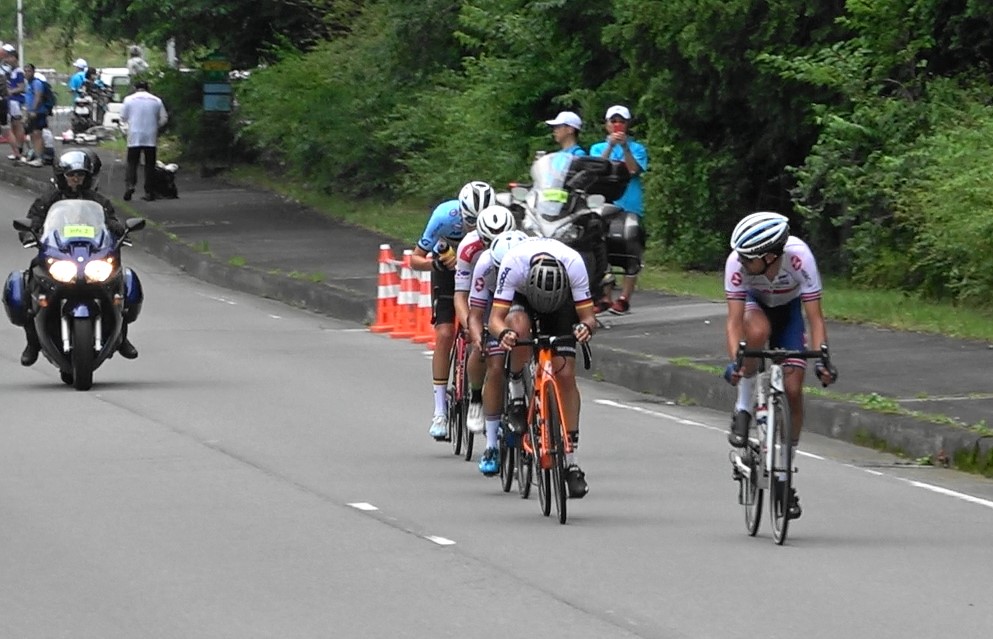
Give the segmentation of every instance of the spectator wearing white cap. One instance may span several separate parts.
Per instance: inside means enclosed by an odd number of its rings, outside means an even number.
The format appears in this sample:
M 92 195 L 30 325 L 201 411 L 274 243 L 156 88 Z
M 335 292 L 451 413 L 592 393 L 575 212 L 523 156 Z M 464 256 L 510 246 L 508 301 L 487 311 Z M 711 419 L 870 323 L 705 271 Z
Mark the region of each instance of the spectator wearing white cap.
M 625 211 L 637 216 L 639 225 L 643 225 L 644 207 L 641 174 L 649 168 L 649 160 L 646 147 L 628 134 L 631 117 L 629 109 L 623 105 L 612 105 L 605 113 L 606 141 L 592 145 L 589 155 L 603 157 L 613 161 L 623 161 L 630 173 L 631 177 L 622 197 L 612 203 Z M 624 277 L 621 294 L 617 300 L 611 300 L 609 291 L 605 292 L 605 296 L 597 305 L 597 312 L 608 310 L 614 314 L 627 314 L 630 309 L 630 299 L 636 284 L 637 273 L 627 272 Z
M 579 156 L 586 156 L 586 151 L 578 144 L 578 136 L 582 126 L 582 120 L 576 113 L 569 111 L 562 111 L 553 119 L 544 122 L 551 127 L 553 136 L 561 151 Z
M 1 46 L 5 61 L 11 70 L 8 74 L 7 90 L 8 94 L 8 106 L 10 129 L 7 138 L 13 153 L 7 156 L 10 161 L 22 161 L 22 150 L 25 140 L 25 134 L 22 111 L 24 102 L 25 80 L 24 72 L 19 63 L 19 58 L 16 48 L 8 43 Z
M 76 70 L 67 82 L 68 89 L 73 92 L 74 99 L 80 96 L 81 89 L 85 83 L 86 77 L 86 72 L 88 65 L 85 59 L 81 58 L 77 58 L 73 64 L 73 65 Z

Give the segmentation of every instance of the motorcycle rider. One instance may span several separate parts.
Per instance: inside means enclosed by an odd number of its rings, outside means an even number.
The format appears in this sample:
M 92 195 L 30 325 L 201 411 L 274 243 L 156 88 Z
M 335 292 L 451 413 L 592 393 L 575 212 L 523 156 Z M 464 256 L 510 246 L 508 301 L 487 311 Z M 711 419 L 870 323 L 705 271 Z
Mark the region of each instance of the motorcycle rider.
M 122 235 L 127 227 L 116 217 L 116 212 L 110 200 L 95 190 L 94 179 L 99 170 L 99 157 L 95 161 L 90 152 L 82 150 L 71 150 L 63 153 L 53 165 L 54 187 L 51 191 L 37 198 L 28 211 L 28 216 L 32 222 L 32 227 L 37 233 L 42 229 L 49 210 L 56 202 L 67 199 L 83 199 L 99 203 L 104 211 L 106 227 L 116 236 Z M 25 323 L 26 346 L 21 356 L 21 365 L 30 366 L 36 362 L 41 347 L 34 323 L 30 321 Z M 127 336 L 127 322 L 123 328 L 123 337 L 117 351 L 126 359 L 135 359 L 139 353 Z M 37 257 L 32 260 L 27 272 L 26 282 L 28 291 L 33 290 L 32 272 L 37 263 Z M 22 232 L 19 237 L 23 245 L 28 246 L 35 241 L 32 235 Z

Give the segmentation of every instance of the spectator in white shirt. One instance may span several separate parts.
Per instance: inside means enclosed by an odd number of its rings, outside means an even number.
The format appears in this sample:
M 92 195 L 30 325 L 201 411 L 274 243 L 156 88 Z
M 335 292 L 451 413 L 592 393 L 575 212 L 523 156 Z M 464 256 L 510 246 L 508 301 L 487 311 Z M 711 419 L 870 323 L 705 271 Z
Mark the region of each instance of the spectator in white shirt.
M 121 121 L 128 124 L 126 181 L 125 200 L 130 200 L 136 187 L 139 159 L 144 155 L 144 188 L 145 194 L 142 199 L 150 201 L 155 199 L 153 184 L 156 165 L 158 130 L 168 122 L 167 112 L 160 98 L 148 92 L 148 81 L 139 78 L 135 83 L 136 91 L 124 99 L 120 115 Z

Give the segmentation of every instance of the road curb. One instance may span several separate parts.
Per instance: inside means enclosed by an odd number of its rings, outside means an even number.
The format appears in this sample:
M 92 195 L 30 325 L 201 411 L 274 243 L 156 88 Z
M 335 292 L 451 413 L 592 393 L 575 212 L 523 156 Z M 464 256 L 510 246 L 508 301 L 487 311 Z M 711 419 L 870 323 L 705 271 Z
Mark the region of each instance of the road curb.
M 254 267 L 227 264 L 207 253 L 200 252 L 159 228 L 149 219 L 149 225 L 134 238 L 135 246 L 177 267 L 204 282 L 274 300 L 334 318 L 369 325 L 375 317 L 376 300 L 356 291 L 321 282 L 313 282 L 283 274 L 264 272 Z M 925 457 L 954 459 L 958 455 L 990 457 L 993 453 L 993 439 L 963 427 L 862 409 L 850 403 L 807 395 L 805 430 L 861 445 L 884 449 L 913 459 Z M 682 403 L 697 405 L 729 413 L 735 399 L 734 390 L 717 375 L 649 355 L 596 345 L 592 370 L 579 373 L 593 380 L 611 383 L 636 391 Z M 39 193 L 48 187 L 49 172 L 0 164 L 0 179 Z M 115 205 L 122 208 L 128 205 L 115 199 Z

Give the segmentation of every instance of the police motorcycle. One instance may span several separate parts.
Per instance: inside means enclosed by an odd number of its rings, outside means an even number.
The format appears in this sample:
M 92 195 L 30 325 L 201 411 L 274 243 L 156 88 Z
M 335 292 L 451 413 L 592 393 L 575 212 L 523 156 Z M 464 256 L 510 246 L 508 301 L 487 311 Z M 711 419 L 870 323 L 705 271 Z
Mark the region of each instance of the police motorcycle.
M 606 228 L 602 214 L 609 201 L 620 197 L 631 177 L 624 164 L 598 157 L 576 156 L 562 151 L 539 155 L 531 166 L 532 183 L 529 187 L 518 185 L 510 187 L 510 208 L 519 218 L 519 228 L 532 235 L 557 239 L 579 252 L 587 266 L 591 284 L 595 290 L 609 270 Z
M 25 244 L 25 248 L 37 248 L 38 254 L 32 261 L 30 278 L 22 271 L 11 271 L 4 286 L 3 303 L 8 317 L 14 325 L 23 327 L 28 322 L 34 322 L 43 355 L 59 370 L 62 381 L 78 390 L 91 389 L 94 370 L 116 352 L 124 336 L 124 325 L 138 318 L 143 302 L 143 291 L 137 275 L 121 264 L 121 246 L 130 246 L 129 234 L 145 227 L 145 219 L 132 217 L 126 221 L 124 234 L 116 239 L 105 225 L 104 211 L 99 203 L 89 200 L 69 199 L 56 202 L 50 208 L 40 233 L 32 229 L 30 218 L 14 219 L 13 228 L 34 238 Z

